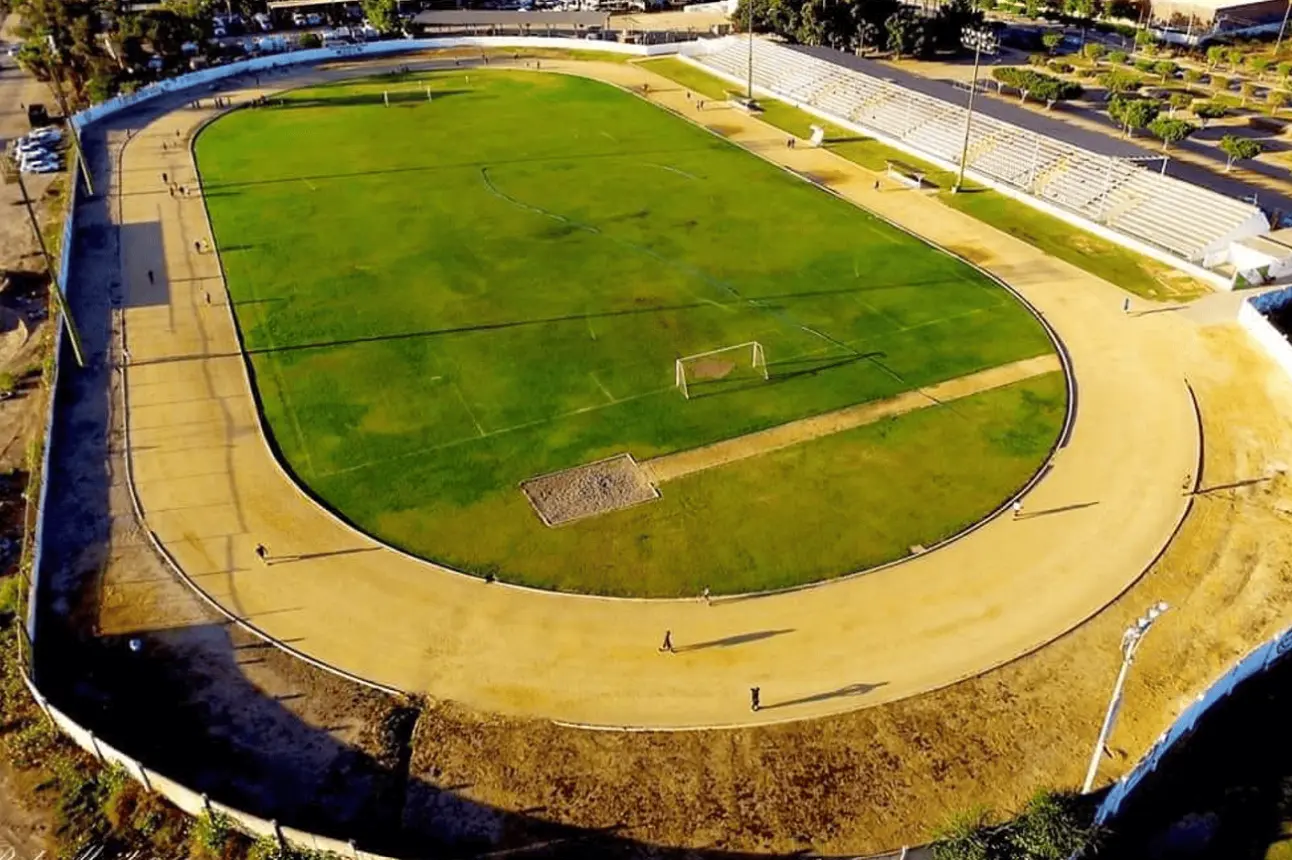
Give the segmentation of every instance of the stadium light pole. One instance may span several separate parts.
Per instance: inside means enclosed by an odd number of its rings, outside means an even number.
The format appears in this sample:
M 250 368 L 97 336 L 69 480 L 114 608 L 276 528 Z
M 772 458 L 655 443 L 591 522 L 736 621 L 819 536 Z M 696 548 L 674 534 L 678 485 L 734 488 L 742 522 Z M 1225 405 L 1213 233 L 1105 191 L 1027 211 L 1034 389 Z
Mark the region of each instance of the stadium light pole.
M 1158 602 L 1152 606 L 1124 632 L 1121 644 L 1123 660 L 1091 759 L 1082 789 L 1082 794 L 1087 794 L 1091 791 L 1103 753 L 1120 708 L 1124 685 L 1131 665 L 1139 645 L 1153 624 L 1170 606 L 1165 602 Z
M 753 53 L 754 49 L 753 26 L 753 0 L 746 0 L 747 6 L 747 19 L 746 23 L 747 29 L 748 47 L 747 56 L 747 100 L 752 103 L 753 99 Z M 1292 0 L 1288 1 L 1292 4 Z
M 1284 13 L 1273 52 L 1275 59 L 1277 59 L 1285 33 L 1289 18 L 1289 14 L 1292 13 L 1292 0 L 1289 0 Z
M 952 193 L 958 193 L 964 182 L 976 90 L 981 54 L 984 49 L 991 51 L 996 49 L 995 35 L 989 30 L 977 27 L 965 27 L 962 31 L 962 44 L 966 47 L 972 47 L 974 51 L 974 64 L 970 85 L 961 155 L 957 179 L 952 189 Z

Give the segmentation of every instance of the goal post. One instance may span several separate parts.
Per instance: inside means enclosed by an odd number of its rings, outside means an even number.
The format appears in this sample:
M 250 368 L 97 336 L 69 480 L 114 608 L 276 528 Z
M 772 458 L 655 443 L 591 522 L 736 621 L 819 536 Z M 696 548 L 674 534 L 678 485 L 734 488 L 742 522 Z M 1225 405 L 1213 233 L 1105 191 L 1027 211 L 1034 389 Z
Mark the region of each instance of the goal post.
M 738 370 L 745 368 L 765 381 L 769 379 L 764 347 L 757 340 L 742 343 L 681 357 L 675 360 L 675 386 L 680 389 L 686 399 L 691 399 L 693 385 L 697 383 L 725 380 Z

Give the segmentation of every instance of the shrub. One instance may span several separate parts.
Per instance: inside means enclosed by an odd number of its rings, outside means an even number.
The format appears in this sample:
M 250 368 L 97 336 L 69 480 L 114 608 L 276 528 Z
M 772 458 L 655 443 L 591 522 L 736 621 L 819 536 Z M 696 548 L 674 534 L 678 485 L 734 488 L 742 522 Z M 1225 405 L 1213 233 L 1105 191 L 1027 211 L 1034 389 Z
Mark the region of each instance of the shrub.
M 20 592 L 21 586 L 19 577 L 11 575 L 0 579 L 0 617 L 16 615 L 19 609 L 21 596 Z
M 1145 73 L 1151 73 L 1154 69 L 1154 62 L 1151 60 L 1145 59 L 1135 60 L 1133 65 L 1138 70 Z
M 1212 74 L 1210 80 L 1212 88 L 1218 92 L 1224 92 L 1228 91 L 1231 83 L 1230 77 Z
M 11 372 L 0 372 L 0 394 L 10 394 L 16 389 L 18 378 Z
M 300 36 L 298 43 L 299 47 L 303 49 L 314 49 L 322 47 L 322 39 L 317 33 L 307 33 Z
M 226 846 L 234 834 L 231 820 L 223 813 L 211 811 L 196 818 L 192 827 L 190 843 L 192 847 L 194 856 L 218 860 L 223 856 Z
M 1039 67 L 1043 67 L 1047 64 L 1048 60 L 1047 56 L 1038 53 L 1029 55 L 1028 62 L 1031 65 Z
M 1075 67 L 1071 64 L 1059 61 L 1052 61 L 1047 64 L 1048 69 L 1060 74 L 1070 74 L 1075 71 Z
M 1082 54 L 1090 61 L 1097 64 L 1100 59 L 1106 55 L 1107 50 L 1101 43 L 1091 42 L 1085 45 L 1082 49 Z
M 993 834 L 988 815 L 985 809 L 978 807 L 955 815 L 935 833 L 932 849 L 933 860 L 991 860 L 996 854 L 993 843 Z

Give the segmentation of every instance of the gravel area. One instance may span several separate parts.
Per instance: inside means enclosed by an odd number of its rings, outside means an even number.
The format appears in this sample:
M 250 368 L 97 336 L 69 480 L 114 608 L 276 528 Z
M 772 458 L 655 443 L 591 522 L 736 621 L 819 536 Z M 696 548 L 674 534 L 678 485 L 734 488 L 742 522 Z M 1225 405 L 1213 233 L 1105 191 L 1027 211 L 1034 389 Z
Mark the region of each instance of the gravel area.
M 657 499 L 660 494 L 630 454 L 623 454 L 614 457 L 532 479 L 521 484 L 521 488 L 546 525 L 554 526 Z

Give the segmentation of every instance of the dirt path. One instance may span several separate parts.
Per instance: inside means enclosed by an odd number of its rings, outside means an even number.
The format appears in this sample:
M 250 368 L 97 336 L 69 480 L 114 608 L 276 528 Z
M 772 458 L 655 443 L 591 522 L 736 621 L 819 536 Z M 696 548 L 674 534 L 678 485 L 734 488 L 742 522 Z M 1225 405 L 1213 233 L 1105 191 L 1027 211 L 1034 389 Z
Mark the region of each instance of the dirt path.
M 650 459 L 640 464 L 653 483 L 657 484 L 711 468 L 728 464 L 859 427 L 928 407 L 941 405 L 962 398 L 1062 369 L 1057 356 L 1048 355 L 1010 363 L 876 401 L 855 405 L 698 448 Z
M 822 150 L 785 148 L 783 133 L 723 106 L 697 112 L 680 87 L 632 65 L 543 61 L 543 69 L 589 75 L 630 87 L 650 82 L 652 100 L 803 176 L 827 177 L 831 190 L 978 261 L 1033 302 L 1067 342 L 1081 388 L 1073 434 L 1027 498 L 1029 510 L 1054 513 L 1021 521 L 993 520 L 959 542 L 880 572 L 786 594 L 708 606 L 696 601 L 624 601 L 535 592 L 470 578 L 379 546 L 322 511 L 282 473 L 264 440 L 214 256 L 192 250 L 209 235 L 201 199 L 168 196 L 160 173 L 191 186 L 196 176 L 187 151 L 168 145 L 214 115 L 209 103 L 160 116 L 134 137 L 124 150 L 120 199 L 125 330 L 132 354 L 126 377 L 132 465 L 147 523 L 188 574 L 231 611 L 315 657 L 371 679 L 494 712 L 611 726 L 689 727 L 793 721 L 905 699 L 986 671 L 1053 640 L 1099 611 L 1138 578 L 1172 535 L 1189 501 L 1180 492 L 1196 470 L 1199 440 L 1191 402 L 1176 358 L 1186 325 L 1169 314 L 1126 317 L 1119 290 L 919 195 L 874 186 L 874 174 Z M 321 80 L 335 73 L 301 70 L 263 82 L 269 89 Z M 679 646 L 707 645 L 665 658 L 655 650 L 665 628 Z M 104 610 L 104 632 L 124 632 L 139 620 Z M 747 692 L 760 685 L 765 709 L 750 713 Z M 262 565 L 252 550 L 260 542 L 282 563 Z M 235 104 L 262 91 L 226 89 Z M 1090 567 L 1091 546 L 1101 547 L 1101 565 Z M 123 583 L 116 597 L 129 605 L 131 585 Z

